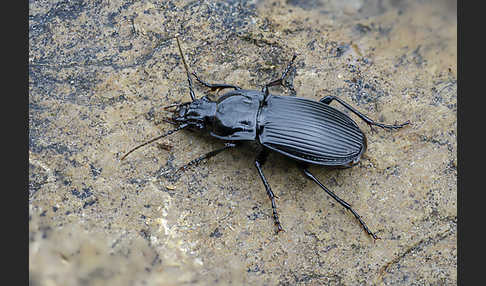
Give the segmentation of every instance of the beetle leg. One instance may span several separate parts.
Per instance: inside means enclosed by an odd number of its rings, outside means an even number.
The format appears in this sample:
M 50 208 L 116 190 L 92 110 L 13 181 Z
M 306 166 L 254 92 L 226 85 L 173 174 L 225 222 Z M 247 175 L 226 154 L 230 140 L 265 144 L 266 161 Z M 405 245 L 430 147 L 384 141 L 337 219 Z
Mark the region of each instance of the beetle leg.
M 212 91 L 217 90 L 228 88 L 232 88 L 236 90 L 240 90 L 241 88 L 237 86 L 228 84 L 214 84 L 208 83 L 199 78 L 195 72 L 192 73 L 192 74 L 196 79 L 199 83 L 209 88 L 211 88 Z
M 188 167 L 199 164 L 202 160 L 207 159 L 213 157 L 218 154 L 228 149 L 236 147 L 236 144 L 234 143 L 225 143 L 225 146 L 219 149 L 214 150 L 203 155 L 191 161 L 179 168 L 176 172 L 178 172 L 182 170 L 186 170 Z
M 319 101 L 326 104 L 329 104 L 334 100 L 338 101 L 339 103 L 361 118 L 364 121 L 371 127 L 373 125 L 383 128 L 390 129 L 396 129 L 401 128 L 410 123 L 410 121 L 407 121 L 401 124 L 395 125 L 388 125 L 376 122 L 371 119 L 354 108 L 342 100 L 334 96 L 326 96 Z
M 305 175 L 316 183 L 334 199 L 344 207 L 350 211 L 352 212 L 352 213 L 358 220 L 366 232 L 375 239 L 375 240 L 380 238 L 375 235 L 375 234 L 371 232 L 365 223 L 357 213 L 351 207 L 348 203 L 341 199 L 335 194 L 324 186 L 316 177 L 309 172 L 307 168 L 303 167 L 302 169 L 303 169 Z
M 269 92 L 269 87 L 274 86 L 281 85 L 285 87 L 288 87 L 290 91 L 292 96 L 295 96 L 296 94 L 295 90 L 293 86 L 293 82 L 292 81 L 290 82 L 286 85 L 284 85 L 284 79 L 287 75 L 290 70 L 291 70 L 294 63 L 295 57 L 296 59 L 297 54 L 294 54 L 291 60 L 284 71 L 282 75 L 279 79 L 271 81 L 271 82 L 267 84 L 263 87 L 262 91 L 265 95 L 265 97 L 268 96 Z
M 276 197 L 272 191 L 271 188 L 266 179 L 261 168 L 262 166 L 265 162 L 268 155 L 268 151 L 264 150 L 262 150 L 257 157 L 255 161 L 255 165 L 258 171 L 260 177 L 266 189 L 267 193 L 268 196 L 271 202 L 273 213 L 274 222 L 277 227 L 277 232 L 283 231 L 283 229 L 279 221 L 275 200 Z

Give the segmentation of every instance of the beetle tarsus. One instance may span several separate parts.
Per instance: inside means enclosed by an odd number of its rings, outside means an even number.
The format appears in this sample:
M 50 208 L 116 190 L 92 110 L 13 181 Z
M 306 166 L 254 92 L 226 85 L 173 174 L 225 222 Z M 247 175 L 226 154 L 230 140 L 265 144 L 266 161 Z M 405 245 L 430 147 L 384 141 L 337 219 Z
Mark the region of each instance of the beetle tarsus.
M 351 211 L 354 216 L 356 217 L 367 234 L 371 236 L 374 240 L 379 239 L 373 232 L 371 232 L 366 224 L 361 218 L 358 214 L 359 213 L 355 212 L 349 204 L 340 198 L 335 194 L 323 185 L 308 169 L 304 167 L 303 171 L 306 176 L 312 180 L 317 184 L 327 193 L 334 199 L 344 207 L 350 211 Z
M 374 125 L 380 127 L 384 129 L 398 129 L 403 127 L 409 124 L 411 122 L 408 120 L 402 124 L 396 125 L 389 125 L 381 123 L 376 122 L 371 119 L 348 104 L 344 101 L 334 96 L 326 96 L 319 101 L 328 105 L 334 100 L 335 100 L 362 119 L 364 121 L 370 126 Z
M 411 123 L 410 122 L 408 119 L 407 121 L 401 124 L 389 125 L 384 124 L 375 122 L 374 121 L 370 122 L 367 122 L 370 127 L 372 127 L 374 125 L 380 127 L 384 129 L 390 129 L 388 130 L 398 129 L 403 127 Z
M 278 232 L 282 231 L 283 229 L 279 220 L 277 209 L 276 205 L 275 198 L 276 197 L 271 189 L 271 188 L 266 179 L 261 168 L 264 163 L 265 162 L 268 155 L 268 151 L 266 150 L 262 150 L 257 157 L 256 162 L 255 160 L 255 165 L 258 171 L 260 178 L 261 178 L 267 192 L 267 194 L 271 202 L 274 222 L 277 227 Z

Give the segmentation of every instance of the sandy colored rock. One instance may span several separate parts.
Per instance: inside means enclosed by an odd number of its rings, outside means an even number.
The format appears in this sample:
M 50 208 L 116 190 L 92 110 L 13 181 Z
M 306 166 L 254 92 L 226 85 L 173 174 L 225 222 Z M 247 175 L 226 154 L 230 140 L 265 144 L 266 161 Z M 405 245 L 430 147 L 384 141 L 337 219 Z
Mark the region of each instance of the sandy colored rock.
M 32 285 L 445 285 L 457 285 L 457 154 L 457 24 L 455 1 L 308 1 L 108 1 L 29 1 L 29 276 Z M 174 176 L 175 169 L 204 153 L 222 146 L 222 142 L 191 132 L 180 132 L 135 152 L 121 162 L 120 157 L 132 147 L 171 128 L 163 119 L 170 114 L 162 108 L 172 103 L 190 100 L 184 71 L 173 36 L 179 34 L 189 66 L 207 81 L 232 83 L 254 90 L 279 76 L 294 53 L 298 53 L 294 85 L 297 95 L 316 100 L 328 95 L 338 96 L 374 119 L 389 123 L 412 121 L 411 126 L 392 132 L 379 129 L 373 132 L 353 115 L 368 137 L 368 150 L 362 161 L 353 168 L 340 170 L 312 167 L 312 172 L 329 188 L 352 205 L 381 240 L 373 242 L 350 213 L 303 176 L 294 163 L 272 153 L 263 169 L 275 194 L 284 232 L 275 235 L 270 203 L 254 166 L 255 155 L 251 147 L 229 151 Z M 196 86 L 197 97 L 210 93 L 202 87 Z M 284 88 L 271 88 L 273 93 L 288 94 Z

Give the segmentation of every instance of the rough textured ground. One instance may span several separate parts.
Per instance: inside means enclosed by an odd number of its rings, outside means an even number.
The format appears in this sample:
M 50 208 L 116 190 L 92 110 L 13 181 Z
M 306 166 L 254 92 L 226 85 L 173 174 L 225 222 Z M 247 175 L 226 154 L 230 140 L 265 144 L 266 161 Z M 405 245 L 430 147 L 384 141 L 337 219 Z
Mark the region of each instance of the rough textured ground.
M 457 99 L 457 26 L 455 1 L 389 1 L 317 0 L 295 1 L 63 1 L 29 1 L 29 270 L 31 285 L 354 285 L 455 285 L 457 281 L 456 121 Z M 174 177 L 177 167 L 223 144 L 192 132 L 180 132 L 131 154 L 125 161 L 118 160 L 128 149 L 172 127 L 162 120 L 169 114 L 161 108 L 171 103 L 190 100 L 185 75 L 173 36 L 179 34 L 189 64 L 204 79 L 255 88 L 279 76 L 294 52 L 298 53 L 294 83 L 298 96 L 316 100 L 334 94 L 379 121 L 390 123 L 410 120 L 412 125 L 394 132 L 378 129 L 373 133 L 362 121 L 357 121 L 368 136 L 368 152 L 355 168 L 340 170 L 312 167 L 313 174 L 355 209 L 382 239 L 374 242 L 351 215 L 314 184 L 304 178 L 293 162 L 272 154 L 263 169 L 278 198 L 277 205 L 285 231 L 275 235 L 269 200 L 253 164 L 255 155 L 250 147 L 229 151 Z M 209 91 L 197 86 L 198 97 Z M 287 94 L 285 89 L 274 88 L 271 92 Z

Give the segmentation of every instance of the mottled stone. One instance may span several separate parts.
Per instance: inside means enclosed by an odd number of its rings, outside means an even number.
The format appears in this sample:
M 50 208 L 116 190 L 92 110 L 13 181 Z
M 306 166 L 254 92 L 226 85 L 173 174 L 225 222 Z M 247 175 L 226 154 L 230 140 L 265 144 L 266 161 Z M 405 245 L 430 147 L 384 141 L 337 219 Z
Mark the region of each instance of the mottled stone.
M 31 285 L 326 285 L 457 285 L 457 246 L 457 148 L 457 26 L 455 1 L 308 1 L 63 1 L 29 1 L 29 270 Z M 138 150 L 121 162 L 120 157 L 132 147 L 173 127 L 162 119 L 170 114 L 162 108 L 172 103 L 190 100 L 185 72 L 173 38 L 178 33 L 189 65 L 201 78 L 214 82 L 225 82 L 256 89 L 279 76 L 294 53 L 298 53 L 294 85 L 297 95 L 315 100 L 327 95 L 338 96 L 374 119 L 388 123 L 411 121 L 411 125 L 397 131 L 371 130 L 355 117 L 368 137 L 368 151 L 357 167 L 341 170 L 312 167 L 312 172 L 329 188 L 352 205 L 381 239 L 374 242 L 351 215 L 317 186 L 303 177 L 294 163 L 272 153 L 263 169 L 278 199 L 277 204 L 284 232 L 275 234 L 270 203 L 254 166 L 255 153 L 250 147 L 228 151 L 180 174 L 172 175 L 182 165 L 208 151 L 221 147 L 222 143 L 196 133 L 182 131 Z M 211 92 L 197 85 L 197 97 Z M 286 89 L 275 87 L 273 93 L 289 94 Z

